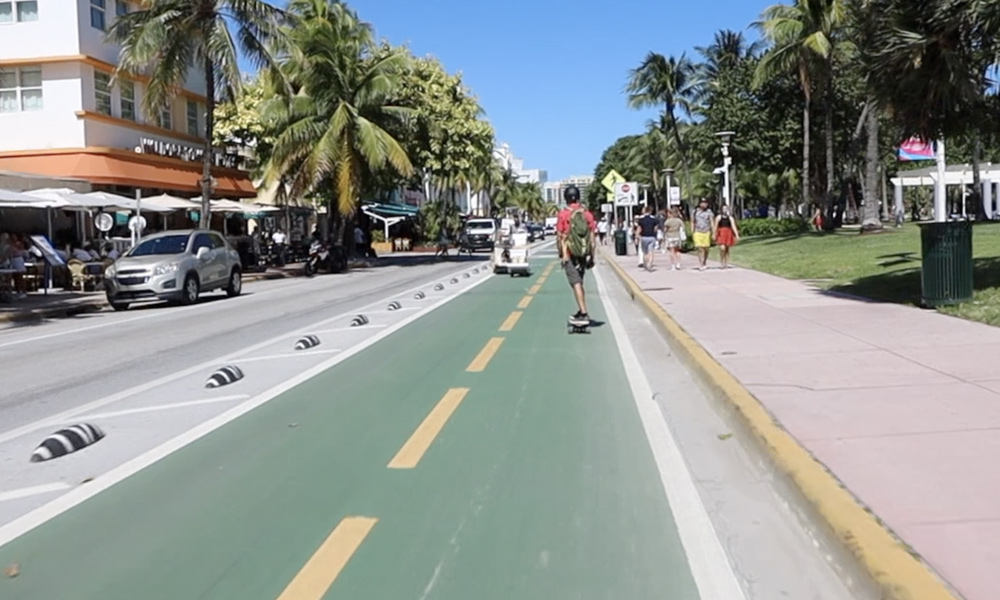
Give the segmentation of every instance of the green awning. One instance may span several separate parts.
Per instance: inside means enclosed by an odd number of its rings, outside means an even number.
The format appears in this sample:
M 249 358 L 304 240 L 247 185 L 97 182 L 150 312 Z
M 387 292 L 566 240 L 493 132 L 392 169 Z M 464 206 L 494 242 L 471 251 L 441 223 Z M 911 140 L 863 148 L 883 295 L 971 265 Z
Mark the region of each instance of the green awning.
M 398 217 L 412 217 L 418 215 L 419 209 L 413 206 L 400 204 L 381 204 L 376 203 L 372 204 L 367 204 L 362 207 L 365 211 L 385 218 Z

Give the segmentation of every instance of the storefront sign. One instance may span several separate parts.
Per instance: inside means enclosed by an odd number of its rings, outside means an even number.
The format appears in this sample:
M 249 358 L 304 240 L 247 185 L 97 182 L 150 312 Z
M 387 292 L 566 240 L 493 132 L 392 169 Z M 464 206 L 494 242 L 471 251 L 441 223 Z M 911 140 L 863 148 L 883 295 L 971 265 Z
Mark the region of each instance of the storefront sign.
M 135 149 L 137 153 L 169 157 L 191 162 L 201 162 L 204 152 L 204 148 L 197 148 L 175 143 L 165 142 L 150 138 L 140 138 L 139 144 Z M 234 169 L 239 168 L 240 157 L 215 151 L 213 155 L 214 166 Z

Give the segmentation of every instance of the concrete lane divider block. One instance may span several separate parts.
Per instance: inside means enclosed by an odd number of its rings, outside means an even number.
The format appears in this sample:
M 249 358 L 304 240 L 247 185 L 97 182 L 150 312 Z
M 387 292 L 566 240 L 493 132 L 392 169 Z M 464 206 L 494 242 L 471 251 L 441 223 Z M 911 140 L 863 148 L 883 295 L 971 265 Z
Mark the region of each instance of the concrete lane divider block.
M 364 315 L 356 315 L 351 321 L 349 326 L 354 327 L 365 325 L 369 323 L 369 319 Z
M 244 378 L 244 374 L 238 366 L 230 365 L 221 368 L 212 373 L 206 382 L 205 388 L 215 388 L 231 384 Z
M 396 301 L 393 301 L 388 304 L 387 310 L 392 311 L 398 310 L 402 307 L 401 306 L 400 302 Z
M 298 340 L 295 345 L 295 350 L 304 350 L 313 348 L 319 345 L 320 341 L 318 337 L 314 335 L 306 335 Z
M 414 295 L 414 299 L 420 300 L 425 298 L 425 293 L 421 291 L 419 291 L 415 294 Z
M 443 290 L 445 286 L 443 284 L 439 283 L 435 285 L 434 288 L 435 291 L 439 291 Z
M 90 424 L 82 423 L 58 431 L 44 439 L 31 455 L 30 462 L 41 462 L 67 455 L 87 447 L 104 438 L 106 434 L 99 428 Z

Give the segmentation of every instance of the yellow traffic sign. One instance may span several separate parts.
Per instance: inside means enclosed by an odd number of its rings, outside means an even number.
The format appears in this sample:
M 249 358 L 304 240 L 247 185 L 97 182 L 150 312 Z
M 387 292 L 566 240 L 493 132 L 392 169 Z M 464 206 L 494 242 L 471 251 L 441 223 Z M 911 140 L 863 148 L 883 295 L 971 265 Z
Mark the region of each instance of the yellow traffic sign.
M 627 180 L 613 168 L 601 181 L 602 185 L 610 192 L 614 192 L 614 185 L 617 183 L 621 183 Z

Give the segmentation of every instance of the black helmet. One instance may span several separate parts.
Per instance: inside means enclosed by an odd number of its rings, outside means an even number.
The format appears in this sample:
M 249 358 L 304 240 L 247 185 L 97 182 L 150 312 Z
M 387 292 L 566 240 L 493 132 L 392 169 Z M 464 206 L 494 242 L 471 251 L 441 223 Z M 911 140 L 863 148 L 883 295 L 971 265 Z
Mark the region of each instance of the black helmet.
M 570 203 L 579 201 L 580 197 L 580 193 L 578 188 L 574 185 L 570 185 L 564 189 L 564 198 L 566 202 Z

